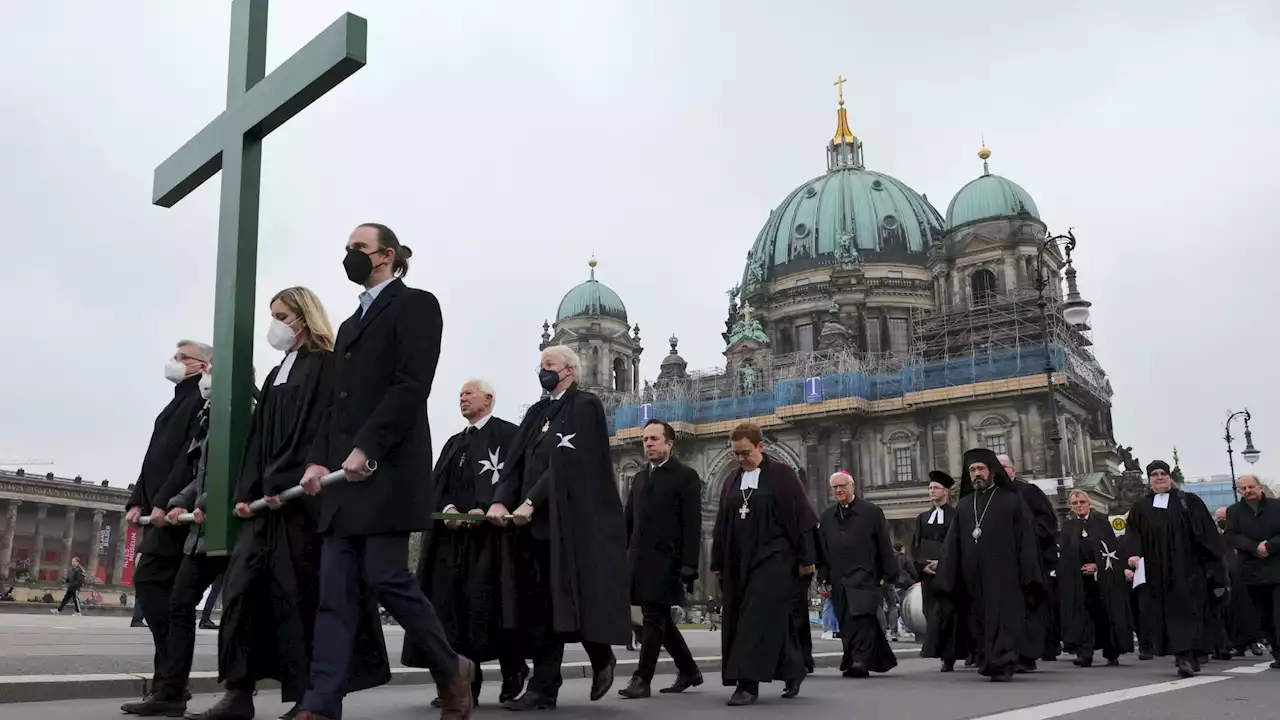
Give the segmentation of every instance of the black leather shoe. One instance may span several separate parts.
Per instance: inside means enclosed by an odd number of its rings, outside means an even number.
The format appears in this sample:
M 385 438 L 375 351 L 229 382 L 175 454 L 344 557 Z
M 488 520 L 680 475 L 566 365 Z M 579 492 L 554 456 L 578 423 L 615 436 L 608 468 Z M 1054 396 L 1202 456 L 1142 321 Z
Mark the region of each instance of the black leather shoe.
M 948 673 L 954 671 L 955 660 L 944 660 L 941 665 L 940 672 Z
M 1036 672 L 1037 668 L 1036 661 L 1032 660 L 1020 660 L 1015 671 L 1018 674 L 1027 674 Z
M 597 701 L 604 697 L 611 687 L 614 681 L 616 665 L 616 659 L 611 657 L 607 666 L 593 672 L 592 685 L 590 695 L 590 701 Z
M 701 673 L 697 672 L 691 675 L 678 674 L 674 683 L 670 686 L 662 689 L 658 692 L 666 694 L 680 693 L 691 687 L 696 687 L 702 685 L 704 681 Z
M 758 700 L 758 693 L 752 693 L 739 686 L 735 690 L 727 702 L 727 706 L 744 706 L 753 704 Z
M 1085 668 L 1091 667 L 1094 658 L 1091 655 L 1087 656 L 1082 656 L 1077 657 L 1073 662 L 1074 665 L 1078 667 Z
M 255 713 L 252 692 L 241 690 L 228 690 L 213 706 L 202 712 L 188 712 L 183 716 L 188 720 L 253 720 Z
M 294 703 L 296 704 L 280 716 L 278 720 L 294 720 L 302 710 L 300 703 Z
M 848 667 L 843 671 L 843 676 L 847 678 L 865 678 L 869 676 L 869 672 L 864 663 L 850 663 Z
M 1179 658 L 1176 662 L 1176 668 L 1179 676 L 1183 678 L 1190 678 L 1195 676 L 1196 672 L 1191 661 L 1185 658 Z
M 527 665 L 523 665 L 520 670 L 515 676 L 504 678 L 499 696 L 499 703 L 505 703 L 518 697 L 523 690 L 530 672 Z
M 781 696 L 784 699 L 793 699 L 799 695 L 802 679 L 797 679 L 785 682 L 784 690 Z
M 199 628 L 205 630 L 217 630 L 219 626 L 210 620 L 206 619 L 202 619 L 199 624 Z
M 163 699 L 151 694 L 139 701 L 126 703 L 121 706 L 121 711 L 127 714 L 148 717 L 167 717 L 184 718 L 186 711 L 186 701 L 179 699 Z
M 531 691 L 527 691 L 519 697 L 502 704 L 503 709 L 514 711 L 551 710 L 556 708 L 557 702 L 556 698 L 549 697 Z
M 1107 658 L 1106 666 L 1110 667 L 1114 667 L 1120 665 L 1119 659 L 1116 657 Z
M 629 699 L 634 699 L 647 698 L 651 696 L 650 682 L 644 680 L 638 677 L 633 676 L 629 682 L 628 686 L 618 691 L 619 696 Z

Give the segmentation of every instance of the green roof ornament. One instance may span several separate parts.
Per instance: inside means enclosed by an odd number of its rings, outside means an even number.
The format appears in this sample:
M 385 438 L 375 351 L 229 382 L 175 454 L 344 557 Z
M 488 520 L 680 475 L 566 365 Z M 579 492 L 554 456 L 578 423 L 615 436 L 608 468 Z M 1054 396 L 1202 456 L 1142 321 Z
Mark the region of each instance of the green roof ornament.
M 744 302 L 740 318 L 731 331 L 726 349 L 731 349 L 740 343 L 749 339 L 763 345 L 769 345 L 770 341 L 764 331 L 760 322 L 752 316 L 752 309 L 749 303 Z

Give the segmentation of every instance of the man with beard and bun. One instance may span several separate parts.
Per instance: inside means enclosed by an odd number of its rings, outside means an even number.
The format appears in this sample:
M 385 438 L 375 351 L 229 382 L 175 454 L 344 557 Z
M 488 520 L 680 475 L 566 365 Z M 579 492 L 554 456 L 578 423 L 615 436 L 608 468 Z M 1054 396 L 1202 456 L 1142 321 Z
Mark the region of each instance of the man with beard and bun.
M 934 583 L 939 615 L 955 614 L 958 622 L 964 622 L 980 673 L 997 682 L 1007 681 L 1042 649 L 1029 643 L 1027 627 L 1030 611 L 1045 602 L 1043 578 L 1031 511 L 1015 490 L 994 452 L 977 447 L 965 452 L 956 520 L 945 541 Z
M 665 647 L 678 672 L 675 683 L 659 692 L 678 693 L 703 683 L 703 678 L 671 615 L 672 607 L 683 603 L 696 578 L 700 549 L 701 505 L 701 480 L 696 472 L 671 455 L 676 437 L 674 430 L 667 422 L 650 419 L 643 429 L 643 447 L 648 464 L 631 481 L 625 511 L 628 539 L 628 558 L 631 575 L 631 603 L 641 608 L 643 619 L 642 640 L 637 668 L 628 686 L 618 692 L 624 698 L 648 698 L 660 650 Z
M 1225 593 L 1222 561 L 1223 544 L 1208 508 L 1199 497 L 1174 487 L 1169 464 L 1158 459 L 1147 466 L 1150 492 L 1130 509 L 1123 546 L 1129 567 L 1136 569 L 1142 560 L 1148 591 L 1146 612 L 1154 655 L 1174 655 L 1178 674 L 1186 679 L 1199 672 L 1200 656 L 1209 652 L 1205 636 L 1205 621 L 1212 599 Z
M 1059 653 L 1060 640 L 1057 613 L 1057 595 L 1053 589 L 1058 558 L 1057 538 L 1058 534 L 1058 522 L 1053 506 L 1044 492 L 1034 485 L 1017 479 L 1017 470 L 1011 457 L 1005 453 L 997 456 L 1011 483 L 1011 487 L 1027 504 L 1033 515 L 1033 530 L 1036 536 L 1046 594 L 1045 602 L 1030 610 L 1027 627 L 1028 643 L 1041 649 L 1020 664 L 1019 672 L 1030 672 L 1036 670 L 1036 658 L 1055 662 Z
M 820 563 L 818 569 L 819 582 L 829 586 L 840 628 L 844 652 L 840 667 L 845 677 L 864 678 L 871 672 L 884 673 L 897 666 L 896 657 L 877 621 L 884 587 L 889 587 L 898 578 L 899 564 L 890 543 L 890 530 L 883 511 L 876 505 L 856 496 L 853 478 L 848 472 L 840 471 L 832 475 L 829 481 L 836 504 L 826 509 L 820 517 L 818 531 Z
M 1265 497 L 1257 477 L 1253 475 L 1244 475 L 1236 483 L 1242 499 L 1227 511 L 1226 541 L 1240 553 L 1240 581 L 1244 586 L 1260 619 L 1270 645 L 1274 661 L 1269 667 L 1280 670 L 1280 501 Z
M 955 480 L 945 472 L 934 470 L 929 473 L 929 494 L 932 507 L 917 515 L 912 541 L 911 556 L 920 580 L 922 605 L 928 628 L 932 627 L 940 621 L 936 616 L 936 605 L 934 587 L 938 563 L 941 558 L 944 541 L 955 520 L 956 512 L 950 503 L 950 494 Z M 921 656 L 942 658 L 942 672 L 952 672 L 957 653 L 964 651 L 963 645 L 957 646 L 957 640 L 962 643 L 963 633 L 956 632 L 958 626 L 952 621 L 946 629 L 938 633 L 926 632 Z M 940 646 L 930 645 L 931 641 L 938 642 Z
M 764 437 L 758 425 L 743 422 L 732 431 L 730 440 L 740 468 L 724 483 L 714 528 L 710 569 L 720 579 L 723 601 L 722 684 L 736 687 L 727 703 L 732 707 L 753 704 L 758 698 L 760 682 L 785 681 L 784 698 L 796 698 L 807 670 L 792 620 L 797 585 L 814 574 L 816 561 L 815 532 L 817 516 L 794 469 L 764 453 Z
M 593 672 L 590 700 L 599 701 L 613 684 L 616 661 L 611 645 L 625 645 L 631 633 L 626 566 L 626 526 L 609 452 L 609 435 L 602 403 L 596 395 L 580 389 L 576 381 L 581 364 L 578 355 L 567 346 L 550 346 L 542 352 L 538 381 L 547 395 L 527 410 L 507 459 L 487 515 L 492 522 L 502 524 L 511 506 L 519 504 L 511 514 L 520 531 L 518 541 L 529 558 L 520 562 L 520 626 L 524 629 L 534 670 L 524 694 L 503 704 L 506 709 L 524 711 L 555 708 L 562 681 L 561 666 L 565 642 L 580 642 L 588 654 Z
M 1092 511 L 1088 494 L 1081 490 L 1072 490 L 1069 495 L 1071 514 L 1063 523 L 1059 541 L 1060 547 L 1056 587 L 1058 593 L 1061 628 L 1065 649 L 1076 654 L 1075 666 L 1091 667 L 1095 649 L 1101 650 L 1109 666 L 1119 665 L 1118 656 L 1133 651 L 1133 631 L 1129 615 L 1129 588 L 1125 573 L 1126 563 L 1118 557 L 1119 543 L 1107 517 Z
M 488 523 L 451 519 L 438 524 L 425 538 L 417 572 L 420 584 L 440 616 L 452 647 L 477 663 L 498 659 L 503 680 L 499 696 L 500 703 L 520 695 L 528 670 L 516 639 L 516 584 L 512 560 L 514 532 Z M 464 383 L 459 393 L 459 409 L 469 425 L 447 441 L 433 471 L 433 483 L 439 497 L 435 504 L 443 513 L 483 516 L 493 502 L 494 489 L 505 468 L 505 458 L 518 431 L 515 425 L 493 415 L 494 391 L 486 381 L 475 378 Z M 406 638 L 401 661 L 409 667 L 422 667 L 427 659 L 420 649 Z M 473 698 L 478 702 L 483 676 L 478 666 L 472 684 Z M 442 700 L 437 697 L 432 704 L 438 708 Z

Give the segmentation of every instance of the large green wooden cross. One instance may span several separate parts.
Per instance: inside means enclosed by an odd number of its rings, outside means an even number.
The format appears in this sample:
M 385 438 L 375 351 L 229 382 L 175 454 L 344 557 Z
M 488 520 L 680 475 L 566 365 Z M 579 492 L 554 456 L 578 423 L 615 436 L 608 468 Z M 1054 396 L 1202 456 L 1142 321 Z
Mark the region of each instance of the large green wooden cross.
M 269 75 L 265 73 L 268 0 L 233 0 L 231 14 L 231 36 L 226 109 L 157 168 L 154 173 L 153 204 L 171 207 L 221 170 L 222 175 L 217 250 L 213 364 L 217 380 L 214 384 L 207 465 L 208 517 L 206 546 L 210 554 L 224 554 L 232 547 L 234 524 L 231 512 L 231 491 L 240 466 L 250 411 L 255 294 L 262 139 L 366 64 L 367 24 L 364 18 L 346 13 Z

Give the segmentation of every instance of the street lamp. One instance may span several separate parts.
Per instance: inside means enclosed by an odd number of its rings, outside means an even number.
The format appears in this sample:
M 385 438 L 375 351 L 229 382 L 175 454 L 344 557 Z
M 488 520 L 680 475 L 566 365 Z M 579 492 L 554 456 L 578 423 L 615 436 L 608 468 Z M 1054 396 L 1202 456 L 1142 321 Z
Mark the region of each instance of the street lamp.
M 1067 234 L 1046 237 L 1041 241 L 1037 257 L 1034 285 L 1038 293 L 1038 306 L 1040 313 L 1045 354 L 1045 371 L 1052 430 L 1049 440 L 1051 449 L 1057 452 L 1058 466 L 1057 492 L 1059 512 L 1065 515 L 1068 506 L 1065 482 L 1066 469 L 1058 418 L 1053 379 L 1054 368 L 1050 342 L 1050 326 L 1046 293 L 1051 283 L 1050 274 L 1045 264 L 1045 255 L 1061 242 L 1065 252 L 1065 274 L 1068 284 L 1068 295 L 1061 305 L 1062 318 L 1070 325 L 1079 328 L 1086 327 L 1089 319 L 1091 303 L 1081 297 L 1076 284 L 1076 273 L 1070 256 L 1077 243 L 1071 228 Z
M 1231 422 L 1238 416 L 1244 416 L 1246 448 L 1242 452 L 1242 457 L 1251 464 L 1256 463 L 1260 456 L 1260 451 L 1254 447 L 1249 426 L 1251 415 L 1246 407 L 1243 411 L 1230 412 L 1226 424 L 1224 438 L 1226 442 L 1232 479 L 1233 498 L 1238 502 L 1239 498 L 1238 491 L 1236 487 L 1236 477 L 1234 466 L 1232 442 L 1234 438 L 1230 431 Z

